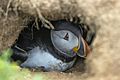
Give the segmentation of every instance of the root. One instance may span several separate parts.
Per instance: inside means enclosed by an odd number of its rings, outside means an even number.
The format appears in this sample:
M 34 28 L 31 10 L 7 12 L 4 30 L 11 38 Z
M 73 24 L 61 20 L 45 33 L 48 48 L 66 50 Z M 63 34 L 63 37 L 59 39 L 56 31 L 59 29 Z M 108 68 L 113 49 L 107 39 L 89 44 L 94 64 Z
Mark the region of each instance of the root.
M 10 10 L 10 6 L 13 0 L 9 0 L 7 6 L 5 14 L 5 20 L 7 20 L 8 14 L 8 13 Z
M 30 2 L 31 6 L 33 6 L 33 7 L 36 11 L 38 15 L 39 18 L 44 26 L 49 29 L 54 29 L 54 26 L 47 20 L 43 17 L 40 10 L 36 5 L 31 2 L 31 0 L 29 0 L 29 4 Z

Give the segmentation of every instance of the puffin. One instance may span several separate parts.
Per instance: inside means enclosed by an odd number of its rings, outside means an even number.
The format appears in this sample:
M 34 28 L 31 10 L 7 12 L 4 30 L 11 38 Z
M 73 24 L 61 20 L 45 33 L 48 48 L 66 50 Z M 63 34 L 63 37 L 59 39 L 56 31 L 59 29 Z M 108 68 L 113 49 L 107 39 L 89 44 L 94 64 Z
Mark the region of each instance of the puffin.
M 51 22 L 54 27 L 54 29 L 48 29 L 43 26 L 43 28 L 41 23 L 39 23 L 40 27 L 37 30 L 34 24 L 33 26 L 34 22 L 31 22 L 27 27 L 22 30 L 18 38 L 11 48 L 13 51 L 13 53 L 11 57 L 14 61 L 20 61 L 20 67 L 24 68 L 41 69 L 45 71 L 65 71 L 73 67 L 77 60 L 77 58 L 86 58 L 89 53 L 91 52 L 91 48 L 90 46 L 92 42 L 95 35 L 94 31 L 90 36 L 89 39 L 86 39 L 88 35 L 87 33 L 89 29 L 85 29 L 83 25 L 81 25 L 65 20 L 58 20 L 54 21 L 51 21 Z

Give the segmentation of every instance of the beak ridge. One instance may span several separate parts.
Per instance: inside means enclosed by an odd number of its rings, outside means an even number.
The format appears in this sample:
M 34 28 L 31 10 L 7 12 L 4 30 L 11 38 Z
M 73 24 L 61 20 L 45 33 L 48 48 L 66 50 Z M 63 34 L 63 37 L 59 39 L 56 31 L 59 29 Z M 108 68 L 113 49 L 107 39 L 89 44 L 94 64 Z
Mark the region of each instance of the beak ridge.
M 80 40 L 81 38 L 81 42 L 77 45 L 79 46 L 77 46 L 72 49 L 74 53 L 75 53 L 79 56 L 82 57 L 86 57 L 91 51 L 91 49 L 85 40 L 81 37 Z

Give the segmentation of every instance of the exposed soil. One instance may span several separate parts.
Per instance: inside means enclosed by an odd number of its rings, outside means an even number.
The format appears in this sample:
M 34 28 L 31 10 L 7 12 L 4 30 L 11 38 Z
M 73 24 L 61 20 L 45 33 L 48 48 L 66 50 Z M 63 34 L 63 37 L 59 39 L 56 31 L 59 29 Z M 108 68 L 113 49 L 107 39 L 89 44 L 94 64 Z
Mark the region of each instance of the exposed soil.
M 94 26 L 94 24 L 97 28 L 99 27 L 98 33 L 93 45 L 93 51 L 91 55 L 89 55 L 86 61 L 86 71 L 85 73 L 81 72 L 80 68 L 76 68 L 72 69 L 69 73 L 55 72 L 40 72 L 44 77 L 48 77 L 48 79 L 55 80 L 120 80 L 120 54 L 119 55 L 120 49 L 120 26 L 120 9 L 119 11 L 120 5 L 120 1 L 118 0 L 90 0 L 65 0 L 67 1 L 61 0 L 43 0 L 45 1 L 37 0 L 30 0 L 34 3 L 32 4 L 37 4 L 41 11 L 41 13 L 47 19 L 55 20 L 56 19 L 65 18 L 70 16 L 83 15 L 85 16 L 85 22 L 89 24 L 90 26 Z M 8 8 L 6 6 L 10 7 L 9 6 L 9 1 L 12 1 L 10 0 L 0 0 L 0 46 L 0 50 L 3 50 L 11 46 L 15 40 L 16 40 L 22 28 L 25 27 L 26 22 L 32 18 L 28 17 L 30 15 L 36 17 L 37 15 L 33 8 L 29 5 L 29 1 L 25 0 L 14 0 L 14 3 L 12 7 L 16 9 L 16 5 L 17 6 L 19 14 L 15 13 L 16 10 L 7 12 Z M 71 14 L 68 16 L 69 12 Z M 43 20 L 40 16 L 39 17 Z M 18 2 L 21 1 L 21 3 Z M 8 14 L 7 16 L 5 15 Z

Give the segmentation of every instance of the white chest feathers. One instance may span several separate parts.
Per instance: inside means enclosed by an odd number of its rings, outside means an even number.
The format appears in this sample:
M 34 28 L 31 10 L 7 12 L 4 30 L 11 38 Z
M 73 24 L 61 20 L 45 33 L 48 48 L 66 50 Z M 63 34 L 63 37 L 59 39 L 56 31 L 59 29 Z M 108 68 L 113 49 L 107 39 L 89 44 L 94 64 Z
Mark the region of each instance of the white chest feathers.
M 35 68 L 39 67 L 37 68 L 41 67 L 45 67 L 43 68 L 47 71 L 54 71 L 52 70 L 57 71 L 66 71 L 64 70 L 68 69 L 73 66 L 73 65 L 75 61 L 75 60 L 72 61 L 68 63 L 63 62 L 60 60 L 51 55 L 52 54 L 48 52 L 40 49 L 39 47 L 36 47 L 30 51 L 28 57 L 28 58 L 25 62 L 20 65 L 23 67 Z

